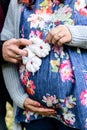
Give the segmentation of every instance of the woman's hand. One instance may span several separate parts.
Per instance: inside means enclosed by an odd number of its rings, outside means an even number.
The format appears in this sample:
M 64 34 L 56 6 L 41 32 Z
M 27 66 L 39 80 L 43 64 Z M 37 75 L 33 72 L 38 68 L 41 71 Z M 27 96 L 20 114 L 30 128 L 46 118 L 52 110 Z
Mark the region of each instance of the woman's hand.
M 40 103 L 29 98 L 26 98 L 24 102 L 24 108 L 32 112 L 40 114 L 46 116 L 52 115 L 56 115 L 58 113 L 53 109 L 43 107 Z
M 72 38 L 72 36 L 68 28 L 64 25 L 60 25 L 51 30 L 46 38 L 45 42 L 51 43 L 56 45 L 56 44 L 60 46 L 65 43 L 67 43 L 71 42 Z
M 17 63 L 21 61 L 21 57 L 23 56 L 27 56 L 27 51 L 24 50 L 20 48 L 21 46 L 24 47 L 32 43 L 30 42 L 32 41 L 30 41 L 26 39 L 13 39 L 9 40 L 3 43 L 2 52 L 3 59 L 6 61 L 14 63 Z

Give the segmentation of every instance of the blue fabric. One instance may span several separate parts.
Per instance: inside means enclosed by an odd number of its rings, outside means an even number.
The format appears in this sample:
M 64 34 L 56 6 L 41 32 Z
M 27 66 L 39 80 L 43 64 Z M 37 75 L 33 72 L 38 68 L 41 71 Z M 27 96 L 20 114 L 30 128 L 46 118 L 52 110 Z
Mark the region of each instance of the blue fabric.
M 86 104 L 87 94 L 87 50 L 66 46 L 68 45 L 63 45 L 63 47 L 59 47 L 53 48 L 53 46 L 51 46 L 51 51 L 49 55 L 46 58 L 42 59 L 42 64 L 39 71 L 34 74 L 28 74 L 26 69 L 25 67 L 25 70 L 22 69 L 23 65 L 22 65 L 20 73 L 19 72 L 20 77 L 27 74 L 29 75 L 28 80 L 33 82 L 33 86 L 31 83 L 31 88 L 25 87 L 27 86 L 26 79 L 21 78 L 22 82 L 24 88 L 29 95 L 29 97 L 38 101 L 43 105 L 47 107 L 51 107 L 57 110 L 57 116 L 53 117 L 64 123 L 64 124 L 74 128 L 85 130 L 87 129 L 87 102 Z M 33 9 L 34 10 L 29 10 L 25 5 L 21 16 L 20 31 L 20 37 L 23 37 L 28 39 L 32 37 L 37 37 L 37 36 L 44 40 L 46 37 L 51 28 L 58 26 L 60 24 L 87 25 L 87 16 L 84 11 L 85 7 L 82 10 L 82 7 L 79 11 L 76 5 L 79 3 L 75 0 L 65 0 L 65 5 L 68 5 L 69 8 L 65 9 L 65 12 L 62 13 L 63 10 L 64 12 L 64 8 L 62 9 L 60 19 L 65 18 L 63 20 L 59 20 L 55 19 L 60 15 L 56 15 L 55 11 L 57 11 L 62 7 L 66 7 L 66 6 L 58 4 L 57 4 L 50 6 L 48 1 L 47 9 L 43 6 L 46 4 L 42 3 L 47 1 L 37 0 L 36 5 Z M 42 118 L 43 118 L 41 115 L 33 114 L 29 112 L 25 112 L 21 109 L 19 108 L 17 109 L 16 120 L 18 122 L 25 122 L 29 123 L 30 121 L 35 120 Z M 42 8 L 48 12 L 46 13 L 53 11 L 50 15 L 54 14 L 55 15 L 54 19 L 49 20 L 44 22 L 43 27 L 41 25 L 41 21 L 38 25 L 37 23 L 37 19 L 35 23 L 32 22 L 32 18 L 36 18 L 35 17 L 39 9 L 40 12 Z M 30 14 L 35 14 L 34 13 L 36 14 L 32 17 L 32 15 Z M 70 12 L 71 10 L 72 8 L 72 12 Z M 68 16 L 67 14 L 68 11 Z M 27 21 L 30 20 L 29 22 Z

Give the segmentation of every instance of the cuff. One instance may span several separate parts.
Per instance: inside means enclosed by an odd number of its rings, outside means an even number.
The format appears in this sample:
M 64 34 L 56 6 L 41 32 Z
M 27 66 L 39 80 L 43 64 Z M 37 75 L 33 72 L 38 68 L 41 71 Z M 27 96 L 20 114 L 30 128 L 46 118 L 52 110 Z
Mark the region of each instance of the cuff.
M 2 64 L 6 62 L 3 58 L 2 52 L 2 48 L 4 41 L 0 41 L 0 63 Z
M 24 94 L 24 96 L 23 94 L 21 98 L 20 96 L 20 101 L 15 103 L 17 104 L 16 105 L 23 109 L 24 109 L 24 102 L 27 97 L 28 97 L 27 93 Z
M 85 48 L 86 50 L 87 46 L 87 26 L 77 25 L 72 26 L 74 25 L 66 25 L 70 31 L 72 36 L 72 40 L 70 44 L 67 44 L 67 45 L 75 47 L 78 47 Z

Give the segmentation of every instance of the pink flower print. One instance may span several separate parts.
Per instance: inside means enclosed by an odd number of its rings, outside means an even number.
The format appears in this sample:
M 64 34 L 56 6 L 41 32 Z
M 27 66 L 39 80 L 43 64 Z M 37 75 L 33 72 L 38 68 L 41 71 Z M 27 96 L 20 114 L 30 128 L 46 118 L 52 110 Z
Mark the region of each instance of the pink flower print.
M 29 94 L 34 95 L 35 93 L 35 91 L 33 91 L 37 88 L 36 87 L 33 81 L 32 80 L 28 80 L 27 84 L 26 89 L 28 93 Z
M 24 71 L 25 71 L 26 67 L 25 65 L 20 64 L 19 67 L 19 71 L 21 75 Z
M 24 26 L 22 26 L 22 30 L 20 31 L 21 33 L 21 37 L 24 38 Z
M 26 86 L 28 81 L 28 77 L 26 76 L 24 76 L 22 80 L 21 78 L 23 85 L 25 85 Z
M 28 18 L 28 22 L 30 22 L 30 28 L 37 28 L 37 27 L 41 29 L 43 29 L 44 25 L 44 20 L 42 16 L 42 14 L 33 14 Z
M 31 73 L 27 71 L 24 65 L 20 65 L 19 71 L 20 73 L 20 78 L 24 86 L 25 85 L 26 87 L 28 80 L 28 79 L 31 75 Z
M 66 98 L 64 101 L 65 104 L 67 108 L 73 108 L 76 104 L 76 98 L 71 95 L 67 97 Z
M 60 0 L 53 0 L 53 3 L 57 5 L 61 4 L 60 3 Z
M 20 74 L 24 74 L 22 75 L 25 76 L 30 77 L 31 75 L 31 73 L 27 71 L 26 66 L 22 64 L 20 64 L 19 69 Z
M 43 35 L 43 32 L 41 32 L 38 30 L 36 30 L 36 36 L 41 39 L 42 39 Z
M 48 107 L 54 107 L 57 103 L 58 105 L 58 100 L 55 95 L 51 96 L 53 95 L 48 94 L 47 93 L 45 97 L 44 95 L 42 101 L 45 102 Z
M 85 15 L 83 16 L 87 16 L 87 8 L 84 8 L 79 10 L 80 14 Z
M 38 113 L 34 113 L 28 110 L 26 110 L 25 113 L 26 117 L 25 122 L 28 122 L 30 120 L 31 116 L 34 116 L 36 120 L 39 114 Z
M 53 14 L 53 12 L 50 6 L 45 9 L 43 8 L 40 10 L 36 10 L 36 14 L 49 14 L 49 15 Z
M 86 1 L 84 0 L 77 0 L 77 2 L 75 4 L 75 8 L 79 11 L 81 15 L 87 16 L 87 8 Z
M 27 110 L 26 111 L 26 121 L 29 121 L 30 119 L 31 112 Z
M 35 24 L 35 22 L 39 19 L 39 15 L 34 14 L 30 14 L 32 15 L 28 18 L 28 21 L 30 21 Z
M 72 80 L 70 81 L 74 82 L 73 76 L 74 77 L 72 68 L 71 67 L 70 61 L 68 60 L 64 60 L 66 61 L 62 61 L 64 62 L 60 64 L 60 71 L 59 69 L 61 77 L 63 82 L 65 82 L 67 80 Z
M 82 92 L 80 96 L 81 102 L 82 105 L 87 107 L 87 89 L 83 91 Z
M 64 122 L 68 125 L 73 125 L 75 122 L 75 115 L 70 111 L 66 111 L 65 113 L 64 111 L 62 118 Z
M 65 14 L 70 14 L 68 13 L 72 12 L 72 8 L 68 7 L 67 9 L 66 7 Z
M 40 4 L 41 8 L 42 6 L 41 10 L 41 14 L 44 13 L 45 13 L 48 14 L 46 13 L 51 14 L 52 12 L 52 4 L 53 4 L 51 0 L 45 0 L 41 3 Z
M 59 46 L 54 47 L 56 46 L 53 47 L 54 53 L 55 51 L 58 55 L 62 53 L 63 51 L 63 47 Z
M 29 33 L 29 38 L 35 37 L 36 36 L 35 31 L 31 31 L 30 35 Z
M 34 12 L 37 14 L 42 14 L 42 10 L 40 9 L 41 10 L 38 9 Z
M 31 31 L 30 36 L 29 34 L 29 38 L 36 37 L 40 38 L 41 40 L 43 36 L 43 32 L 41 32 L 38 30 L 35 31 Z
M 28 79 L 30 77 L 31 73 L 25 70 L 23 73 L 23 78 L 21 79 L 23 84 L 26 85 L 27 85 Z
M 24 74 L 24 77 L 29 78 L 31 75 L 31 73 L 25 70 L 23 74 Z
M 25 4 L 29 4 L 29 1 L 27 0 L 23 0 L 24 5 Z
M 60 23 L 60 21 L 58 20 L 54 22 L 55 26 L 58 26 Z

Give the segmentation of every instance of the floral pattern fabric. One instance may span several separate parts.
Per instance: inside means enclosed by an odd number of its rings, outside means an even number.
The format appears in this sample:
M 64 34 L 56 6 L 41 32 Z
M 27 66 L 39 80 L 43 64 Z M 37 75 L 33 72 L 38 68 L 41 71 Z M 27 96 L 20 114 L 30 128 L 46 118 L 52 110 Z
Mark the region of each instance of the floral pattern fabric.
M 42 59 L 42 63 L 40 68 L 39 71 L 33 74 L 26 69 L 25 65 L 21 64 L 19 67 L 19 73 L 22 84 L 22 85 L 25 90 L 29 95 L 30 98 L 37 100 L 43 105 L 47 107 L 50 107 L 56 109 L 58 115 L 54 116 L 50 116 L 57 119 L 64 123 L 64 124 L 74 128 L 78 128 L 83 130 L 87 130 L 87 50 L 73 47 L 70 47 L 66 45 L 61 46 L 60 48 L 59 46 L 55 47 L 53 45 L 49 45 L 51 46 L 51 50 L 49 55 Z M 61 24 L 63 24 L 68 25 L 66 24 L 75 25 L 87 25 L 87 11 L 86 6 L 87 8 L 86 1 L 84 0 L 65 0 L 64 4 L 62 4 L 57 1 L 53 4 L 51 0 L 37 0 L 35 5 L 32 10 L 28 9 L 26 5 L 23 6 L 22 15 L 21 14 L 20 33 L 20 37 L 29 39 L 33 37 L 34 38 L 39 38 L 43 40 L 44 41 L 49 31 L 53 28 Z M 43 116 L 36 113 L 33 113 L 29 111 L 25 111 L 19 108 L 17 108 L 16 117 L 16 121 L 19 122 L 25 122 L 29 123 L 30 121 L 40 119 L 38 118 L 43 118 Z

